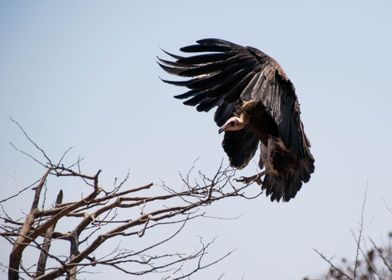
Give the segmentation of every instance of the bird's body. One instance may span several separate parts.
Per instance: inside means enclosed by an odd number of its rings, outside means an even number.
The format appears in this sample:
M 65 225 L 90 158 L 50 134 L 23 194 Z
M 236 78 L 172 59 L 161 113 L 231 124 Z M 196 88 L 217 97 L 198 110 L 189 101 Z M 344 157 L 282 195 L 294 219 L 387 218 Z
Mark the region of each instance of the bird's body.
M 198 111 L 208 111 L 217 106 L 214 118 L 221 131 L 225 131 L 222 145 L 229 158 L 231 166 L 240 169 L 246 166 L 254 155 L 260 145 L 260 168 L 265 168 L 265 175 L 262 186 L 267 195 L 271 195 L 271 200 L 282 200 L 287 201 L 294 197 L 301 187 L 303 182 L 307 182 L 314 170 L 314 159 L 309 149 L 310 144 L 304 132 L 303 124 L 300 119 L 300 112 L 298 100 L 294 87 L 279 64 L 272 58 L 257 49 L 250 47 L 244 47 L 227 41 L 216 39 L 197 40 L 198 44 L 185 47 L 180 50 L 187 52 L 200 52 L 204 54 L 185 57 L 170 54 L 176 61 L 170 61 L 159 59 L 159 63 L 165 71 L 180 76 L 193 78 L 186 81 L 164 81 L 168 83 L 188 87 L 189 91 L 174 97 L 187 100 L 183 104 L 195 106 Z

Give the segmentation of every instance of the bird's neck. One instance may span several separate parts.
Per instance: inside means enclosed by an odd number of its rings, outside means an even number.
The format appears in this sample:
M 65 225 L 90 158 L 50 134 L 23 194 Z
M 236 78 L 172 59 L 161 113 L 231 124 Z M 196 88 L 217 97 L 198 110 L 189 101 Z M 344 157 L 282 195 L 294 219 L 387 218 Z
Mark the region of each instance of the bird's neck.
M 237 117 L 240 124 L 244 127 L 248 125 L 249 123 L 249 118 L 248 114 L 247 114 L 244 112 L 242 112 L 239 117 Z

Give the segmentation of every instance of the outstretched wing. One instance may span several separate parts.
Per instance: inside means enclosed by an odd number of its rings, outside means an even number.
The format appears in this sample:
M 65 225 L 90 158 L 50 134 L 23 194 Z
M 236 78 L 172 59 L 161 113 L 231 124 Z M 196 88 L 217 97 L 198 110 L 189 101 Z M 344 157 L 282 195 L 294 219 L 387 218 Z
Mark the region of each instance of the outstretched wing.
M 187 105 L 196 106 L 197 111 L 210 111 L 213 107 L 218 106 L 215 116 L 216 123 L 220 126 L 231 116 L 235 110 L 235 105 L 239 100 L 241 94 L 257 72 L 258 62 L 246 49 L 240 46 L 226 41 L 215 39 L 205 39 L 197 41 L 198 45 L 193 45 L 181 48 L 182 52 L 207 52 L 206 54 L 196 55 L 188 57 L 183 57 L 167 53 L 177 61 L 172 61 L 164 60 L 159 58 L 159 64 L 163 69 L 169 73 L 184 77 L 191 77 L 191 79 L 184 81 L 173 81 L 163 80 L 164 82 L 175 85 L 188 87 L 189 91 L 174 97 L 180 99 L 186 99 L 183 104 Z
M 185 100 L 184 105 L 196 106 L 197 111 L 208 111 L 214 107 L 218 107 L 215 114 L 215 121 L 219 127 L 235 112 L 237 104 L 243 101 L 261 101 L 275 121 L 278 127 L 280 135 L 286 147 L 290 149 L 300 158 L 312 158 L 309 149 L 310 145 L 306 138 L 300 118 L 299 106 L 294 88 L 277 62 L 266 54 L 252 47 L 244 47 L 227 41 L 216 39 L 205 39 L 197 41 L 197 44 L 181 48 L 181 51 L 188 53 L 203 53 L 187 57 L 178 56 L 167 53 L 176 60 L 172 61 L 159 59 L 159 65 L 169 73 L 184 77 L 192 78 L 184 81 L 174 81 L 162 80 L 170 84 L 187 87 L 189 91 L 174 97 Z M 256 149 L 257 143 L 251 134 L 249 144 L 251 152 Z M 240 137 L 236 135 L 233 139 Z

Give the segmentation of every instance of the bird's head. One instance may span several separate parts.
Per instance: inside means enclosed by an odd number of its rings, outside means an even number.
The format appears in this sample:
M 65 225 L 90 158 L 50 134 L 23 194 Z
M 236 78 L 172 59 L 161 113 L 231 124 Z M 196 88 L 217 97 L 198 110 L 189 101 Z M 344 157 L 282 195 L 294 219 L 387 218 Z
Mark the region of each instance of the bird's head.
M 237 131 L 242 129 L 249 123 L 248 118 L 246 118 L 244 114 L 241 114 L 239 117 L 235 116 L 232 117 L 227 120 L 225 124 L 221 127 L 220 126 L 219 133 L 220 133 L 228 131 Z

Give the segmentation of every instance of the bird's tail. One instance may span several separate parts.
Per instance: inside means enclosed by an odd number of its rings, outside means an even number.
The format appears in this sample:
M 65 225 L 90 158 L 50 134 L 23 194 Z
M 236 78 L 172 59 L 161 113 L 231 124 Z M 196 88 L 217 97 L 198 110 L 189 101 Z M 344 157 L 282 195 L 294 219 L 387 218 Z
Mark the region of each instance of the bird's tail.
M 262 188 L 266 193 L 267 196 L 271 195 L 271 201 L 275 200 L 279 202 L 280 200 L 287 201 L 294 197 L 301 187 L 303 182 L 309 181 L 310 175 L 314 170 L 314 162 L 313 158 L 298 159 L 298 157 L 287 149 L 281 139 L 274 137 L 270 137 L 266 146 L 261 142 L 261 160 L 264 165 L 266 174 L 263 181 Z

